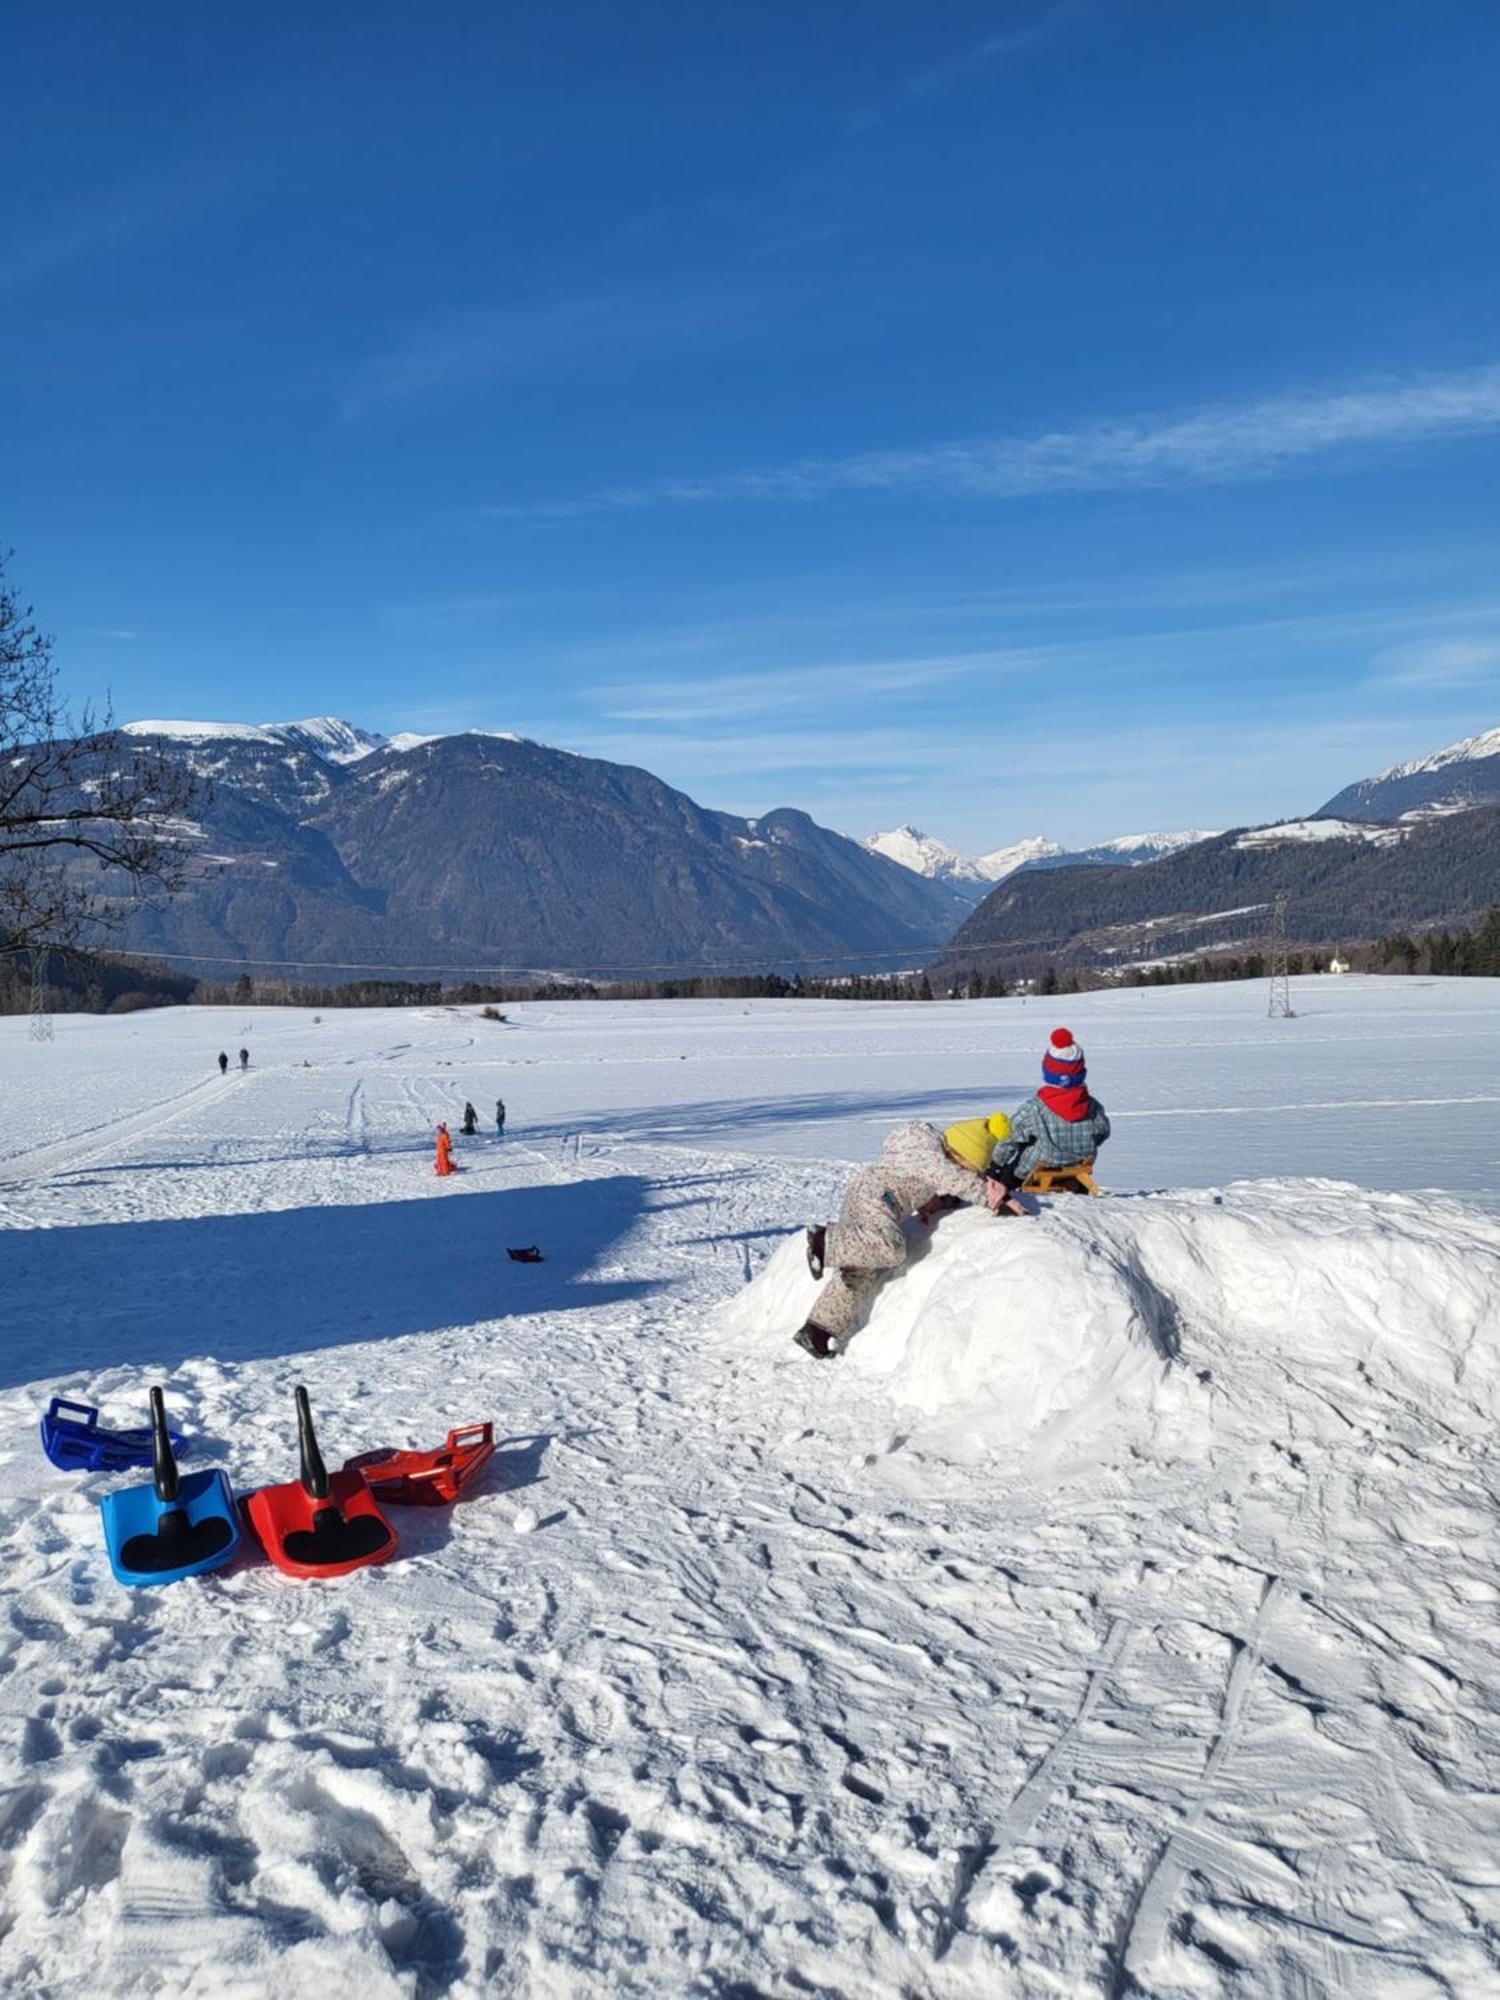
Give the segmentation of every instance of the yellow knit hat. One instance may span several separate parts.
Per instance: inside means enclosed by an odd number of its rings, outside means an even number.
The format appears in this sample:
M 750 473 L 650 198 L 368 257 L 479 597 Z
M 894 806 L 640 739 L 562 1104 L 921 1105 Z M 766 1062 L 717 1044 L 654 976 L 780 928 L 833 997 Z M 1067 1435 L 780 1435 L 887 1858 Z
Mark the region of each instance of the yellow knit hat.
M 945 1144 L 955 1157 L 979 1173 L 988 1166 L 994 1145 L 1008 1136 L 1010 1128 L 1009 1118 L 1002 1111 L 987 1118 L 965 1120 L 948 1127 L 943 1134 Z

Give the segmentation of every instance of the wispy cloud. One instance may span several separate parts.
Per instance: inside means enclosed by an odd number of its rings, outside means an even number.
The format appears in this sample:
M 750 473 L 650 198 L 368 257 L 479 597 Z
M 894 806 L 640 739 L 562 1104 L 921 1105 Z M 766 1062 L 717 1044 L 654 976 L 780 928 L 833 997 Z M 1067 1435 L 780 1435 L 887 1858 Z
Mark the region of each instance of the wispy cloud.
M 139 636 L 136 631 L 122 628 L 90 628 L 90 636 L 117 642 L 128 642 L 136 640 Z
M 733 313 L 731 301 L 681 291 L 656 294 L 612 292 L 485 310 L 450 313 L 413 326 L 360 366 L 341 399 L 340 414 L 349 423 L 433 394 L 480 383 L 518 379 L 544 368 L 555 370 L 588 364 L 606 355 L 612 358 L 665 349 Z
M 821 664 L 765 672 L 716 674 L 588 690 L 606 717 L 629 722 L 720 721 L 813 709 L 823 704 L 899 692 L 914 692 L 933 685 L 1038 665 L 1040 652 L 1019 648 L 928 657 Z
M 238 210 L 271 176 L 261 144 L 235 149 L 231 131 L 220 132 L 134 168 L 122 168 L 109 182 L 67 207 L 40 213 L 27 234 L 12 242 L 0 264 L 0 295 L 19 294 L 65 270 L 152 252 L 194 226 Z
M 607 511 L 734 502 L 810 501 L 848 494 L 910 493 L 999 501 L 1092 492 L 1239 483 L 1374 451 L 1416 445 L 1500 429 L 1500 364 L 1470 370 L 1379 382 L 1341 390 L 1285 395 L 1252 402 L 1202 406 L 1187 412 L 1017 436 L 950 442 L 908 449 L 878 450 L 705 476 L 663 478 L 572 498 L 495 505 L 479 510 L 493 519 L 565 520 Z
M 977 44 L 912 76 L 905 85 L 906 95 L 919 98 L 936 96 L 1041 50 L 1074 25 L 1088 10 L 1076 0 L 1055 0 L 1032 19 L 987 36 Z
M 937 98 L 997 73 L 1045 49 L 1092 10 L 1082 0 L 1053 0 L 1028 19 L 1018 19 L 1014 25 L 987 35 L 983 39 L 912 74 L 892 90 L 858 106 L 848 115 L 847 124 L 856 132 L 870 128 L 904 105 Z
M 1451 639 L 1426 639 L 1386 649 L 1373 660 L 1374 685 L 1393 690 L 1405 689 L 1429 691 L 1471 687 L 1488 682 L 1500 687 L 1500 637 L 1467 637 Z

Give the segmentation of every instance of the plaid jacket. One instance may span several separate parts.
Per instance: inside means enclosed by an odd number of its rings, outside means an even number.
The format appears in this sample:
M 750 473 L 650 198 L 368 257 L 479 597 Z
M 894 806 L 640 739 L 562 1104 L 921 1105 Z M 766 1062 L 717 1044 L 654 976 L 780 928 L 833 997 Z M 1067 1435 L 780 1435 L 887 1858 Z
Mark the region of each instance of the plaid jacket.
M 991 1164 L 994 1168 L 1008 1169 L 1021 1179 L 1039 1167 L 1067 1167 L 1090 1159 L 1110 1136 L 1110 1123 L 1103 1107 L 1090 1096 L 1088 1116 L 1077 1122 L 1064 1121 L 1035 1096 L 1026 1100 L 1012 1116 L 1009 1138 L 996 1146 Z

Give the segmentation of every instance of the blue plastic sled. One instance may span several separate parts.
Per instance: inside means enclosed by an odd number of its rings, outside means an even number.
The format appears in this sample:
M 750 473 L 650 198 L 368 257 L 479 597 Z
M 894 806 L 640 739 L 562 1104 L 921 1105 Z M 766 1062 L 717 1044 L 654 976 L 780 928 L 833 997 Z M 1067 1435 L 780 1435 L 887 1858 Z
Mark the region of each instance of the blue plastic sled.
M 116 1580 L 127 1586 L 158 1586 L 222 1567 L 232 1559 L 240 1542 L 240 1527 L 232 1492 L 223 1471 L 211 1469 L 180 1477 L 173 1455 L 160 1387 L 151 1388 L 153 1481 L 106 1497 L 100 1504 L 108 1555 Z
M 49 1460 L 60 1469 L 78 1471 L 117 1470 L 153 1464 L 152 1432 L 149 1427 L 122 1431 L 100 1429 L 98 1408 L 55 1396 L 40 1421 L 41 1444 Z M 168 1432 L 172 1452 L 186 1456 L 184 1436 Z

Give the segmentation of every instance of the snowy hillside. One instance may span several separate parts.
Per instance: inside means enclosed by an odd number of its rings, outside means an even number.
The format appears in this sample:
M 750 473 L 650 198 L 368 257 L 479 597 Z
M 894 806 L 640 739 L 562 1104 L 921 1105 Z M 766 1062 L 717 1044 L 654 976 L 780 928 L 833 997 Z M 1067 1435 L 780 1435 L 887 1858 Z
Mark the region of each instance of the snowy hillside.
M 1376 775 L 1345 788 L 1320 809 L 1320 816 L 1340 816 L 1371 820 L 1394 820 L 1421 812 L 1462 810 L 1500 801 L 1500 729 L 1490 729 L 1428 754 L 1393 766 Z
M 609 2000 L 660 1995 L 1093 1996 L 1479 1995 L 1500 1990 L 1495 1491 L 1500 1385 L 1500 990 L 1493 981 L 1294 981 L 1295 1020 L 1269 1022 L 1260 986 L 1098 993 L 1065 1003 L 1115 1125 L 1098 1202 L 1059 1198 L 1025 1222 L 959 1212 L 921 1233 L 844 1360 L 819 1366 L 789 1342 L 814 1293 L 799 1238 L 894 1121 L 1014 1105 L 1031 1089 L 1050 1016 L 1026 1001 L 867 1007 L 824 1003 L 531 1004 L 500 1025 L 464 1012 L 187 1011 L 58 1022 L 50 1044 L 1 1019 L 0 1254 L 8 1312 L 0 1380 L 0 1989 L 57 2000 L 143 1995 Z M 295 1583 L 248 1550 L 226 1571 L 155 1590 L 121 1590 L 105 1564 L 96 1501 L 133 1475 L 60 1473 L 39 1452 L 35 1418 L 54 1392 L 138 1423 L 151 1382 L 241 1493 L 293 1474 L 292 1385 L 307 1383 L 328 1461 L 493 1417 L 500 1449 L 475 1494 L 452 1508 L 396 1508 L 397 1559 L 330 1583 Z M 504 1096 L 506 1137 L 458 1143 L 458 1177 L 432 1175 L 432 1126 Z M 245 1045 L 251 1068 L 221 1079 L 214 1056 Z

